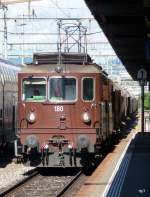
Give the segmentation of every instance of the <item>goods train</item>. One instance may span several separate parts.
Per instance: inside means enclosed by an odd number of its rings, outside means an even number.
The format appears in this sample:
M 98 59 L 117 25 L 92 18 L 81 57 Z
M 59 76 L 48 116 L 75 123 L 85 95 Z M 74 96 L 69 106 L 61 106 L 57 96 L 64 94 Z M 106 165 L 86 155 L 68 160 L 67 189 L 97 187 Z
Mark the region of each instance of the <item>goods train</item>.
M 21 66 L 22 65 L 16 65 L 6 60 L 0 59 L 0 157 L 4 156 L 8 156 L 9 153 L 12 148 L 16 135 L 15 131 L 16 125 L 16 111 L 17 93 L 18 86 L 17 83 L 17 74 L 19 70 L 20 72 Z
M 33 63 L 25 67 L 18 75 L 18 140 L 16 143 L 16 155 L 22 157 L 23 161 L 31 165 L 36 165 L 56 167 L 74 167 L 79 166 L 94 165 L 95 160 L 101 156 L 104 150 L 111 142 L 120 129 L 121 122 L 126 120 L 127 117 L 134 115 L 137 111 L 137 100 L 129 94 L 126 90 L 121 90 L 118 85 L 108 78 L 107 74 L 96 64 L 92 62 L 90 56 L 80 53 L 61 53 L 61 63 L 58 63 L 58 61 L 60 54 L 56 53 L 35 53 L 33 59 Z

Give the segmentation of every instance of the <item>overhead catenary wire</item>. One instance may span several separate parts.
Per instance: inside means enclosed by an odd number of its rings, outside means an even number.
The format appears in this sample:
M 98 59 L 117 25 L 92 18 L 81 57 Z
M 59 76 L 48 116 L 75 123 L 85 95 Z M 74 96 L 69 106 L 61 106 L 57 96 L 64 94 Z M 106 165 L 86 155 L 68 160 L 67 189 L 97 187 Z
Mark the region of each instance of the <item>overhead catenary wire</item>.
M 20 43 L 21 46 L 23 42 L 25 51 L 24 54 L 27 54 L 29 49 L 28 50 L 29 46 L 31 51 L 40 51 L 44 50 L 44 46 L 45 44 L 45 50 L 49 50 L 51 48 L 47 46 L 52 46 L 52 51 L 54 47 L 53 46 L 57 43 L 54 43 L 55 37 L 52 37 L 58 34 L 52 31 L 50 32 L 39 32 L 42 28 L 40 30 L 41 22 L 45 22 L 49 24 L 49 21 L 52 21 L 56 23 L 56 21 L 61 20 L 65 21 L 66 19 L 66 23 L 69 20 L 80 21 L 84 21 L 84 25 L 86 23 L 87 26 L 88 22 L 89 21 L 93 21 L 92 25 L 91 30 L 87 32 L 87 36 L 91 36 L 88 40 L 87 38 L 87 44 L 96 44 L 100 45 L 103 44 L 108 44 L 107 41 L 103 41 L 97 42 L 95 38 L 92 41 L 92 35 L 97 35 L 102 33 L 102 31 L 97 31 L 93 32 L 91 31 L 93 28 L 93 24 L 95 24 L 94 20 L 95 20 L 92 15 L 81 15 L 81 17 L 73 17 L 76 15 L 72 15 L 71 11 L 70 10 L 74 9 L 78 10 L 79 9 L 81 10 L 81 8 L 71 8 L 66 8 L 62 7 L 59 3 L 61 1 L 53 0 L 48 0 L 54 8 L 56 8 L 59 15 L 58 17 L 50 16 L 51 12 L 48 13 L 48 15 L 44 15 L 44 17 L 40 17 L 36 11 L 37 11 L 33 3 L 31 7 L 34 11 L 34 16 L 29 19 L 28 14 L 24 14 L 22 18 L 22 14 L 18 17 L 12 17 L 9 15 L 6 20 L 11 22 L 11 20 L 15 20 L 21 23 L 23 19 L 25 24 L 27 24 L 24 28 L 24 32 L 12 32 L 9 28 L 7 34 L 12 35 L 11 40 L 9 37 L 8 42 L 8 46 L 10 47 L 8 52 L 11 52 L 11 48 L 13 54 L 16 47 L 16 51 Z M 33 25 L 33 31 L 37 25 L 38 30 L 35 32 L 28 32 L 26 31 L 32 30 L 30 27 L 32 23 Z M 12 42 L 16 35 L 17 36 L 20 35 L 20 40 L 15 40 L 17 41 Z M 52 27 L 52 25 L 47 25 L 48 24 L 44 25 L 48 28 L 48 26 Z M 65 16 L 63 17 L 59 17 L 59 16 Z M 24 43 L 23 40 L 23 36 L 24 38 Z M 0 20 L 3 18 L 2 16 Z M 15 42 L 18 41 L 18 43 Z M 33 49 L 31 49 L 32 46 Z M 52 36 L 51 38 L 49 37 Z
M 49 32 L 24 32 L 24 35 L 58 35 L 58 33 L 56 32 L 53 33 Z M 11 32 L 7 31 L 8 34 L 17 35 L 23 34 L 18 32 L 14 33 L 16 32 Z M 102 33 L 102 31 L 98 31 L 100 32 L 95 32 L 87 33 L 87 35 L 90 35 Z M 4 32 L 2 29 L 0 32 Z M 65 35 L 65 33 L 62 33 L 62 35 Z
M 31 18 L 30 20 L 77 20 L 77 21 L 80 20 L 96 20 L 92 17 L 71 17 L 67 18 L 63 17 L 65 18 L 61 17 L 37 17 L 36 15 L 36 18 Z M 7 17 L 7 20 L 22 20 L 22 17 Z M 24 19 L 25 20 L 29 20 L 29 18 L 30 17 L 25 16 Z M 0 20 L 4 20 L 4 17 L 0 17 Z
M 57 0 L 56 1 L 56 3 L 54 0 L 50 0 L 50 2 L 51 2 L 55 5 L 58 10 L 59 8 L 59 11 L 69 18 L 70 18 L 70 15 L 65 12 L 64 12 L 62 8 L 58 6 L 57 1 Z

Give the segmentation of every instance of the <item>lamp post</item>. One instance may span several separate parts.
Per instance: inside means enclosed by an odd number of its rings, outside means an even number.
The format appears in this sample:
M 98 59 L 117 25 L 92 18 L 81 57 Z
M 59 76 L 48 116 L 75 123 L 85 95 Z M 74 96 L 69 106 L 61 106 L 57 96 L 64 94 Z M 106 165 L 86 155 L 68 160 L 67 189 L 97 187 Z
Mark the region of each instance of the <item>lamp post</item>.
M 141 81 L 141 85 L 140 83 L 141 87 L 141 131 L 144 132 L 144 81 Z
M 141 69 L 138 71 L 137 78 L 139 80 L 141 88 L 141 132 L 144 132 L 144 86 L 146 86 L 147 82 L 147 73 L 145 69 Z

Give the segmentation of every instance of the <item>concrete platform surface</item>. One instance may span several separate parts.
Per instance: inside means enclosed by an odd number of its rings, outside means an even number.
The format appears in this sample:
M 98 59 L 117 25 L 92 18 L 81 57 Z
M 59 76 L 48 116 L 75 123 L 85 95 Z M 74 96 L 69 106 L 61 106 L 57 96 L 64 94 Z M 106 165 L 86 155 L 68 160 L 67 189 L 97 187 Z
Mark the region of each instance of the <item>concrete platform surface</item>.
M 124 156 L 127 150 L 130 143 L 134 137 L 136 133 L 137 132 L 133 130 L 128 136 L 122 139 L 119 144 L 117 144 L 114 150 L 106 156 L 106 157 L 102 162 L 97 168 L 90 178 L 88 178 L 88 179 L 76 194 L 76 197 L 101 197 L 107 195 L 107 193 L 113 181 L 114 176 L 117 172 Z
M 127 154 L 130 154 L 131 151 L 132 156 L 129 164 L 127 172 L 125 176 L 124 182 L 122 186 L 122 188 L 119 195 L 121 197 L 146 197 L 150 197 L 150 132 L 145 132 L 147 133 L 139 133 L 135 136 L 135 140 L 131 143 L 127 152 Z M 133 151 L 132 149 L 133 147 Z
M 147 119 L 145 127 L 146 128 L 145 132 L 137 132 L 136 128 L 133 129 L 131 133 L 121 141 L 115 148 L 112 152 L 108 154 L 101 164 L 100 164 L 92 175 L 85 183 L 77 193 L 75 197 L 142 197 L 150 197 L 150 129 L 149 131 L 150 125 L 150 120 Z M 140 128 L 140 123 L 138 127 Z

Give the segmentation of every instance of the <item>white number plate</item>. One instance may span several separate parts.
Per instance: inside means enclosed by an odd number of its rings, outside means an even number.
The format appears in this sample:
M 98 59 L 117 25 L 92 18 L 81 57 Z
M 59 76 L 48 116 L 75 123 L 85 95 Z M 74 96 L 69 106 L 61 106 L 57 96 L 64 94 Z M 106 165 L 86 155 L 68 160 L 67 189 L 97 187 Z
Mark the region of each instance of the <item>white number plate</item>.
M 64 110 L 63 106 L 54 106 L 54 111 L 57 112 L 63 112 Z

